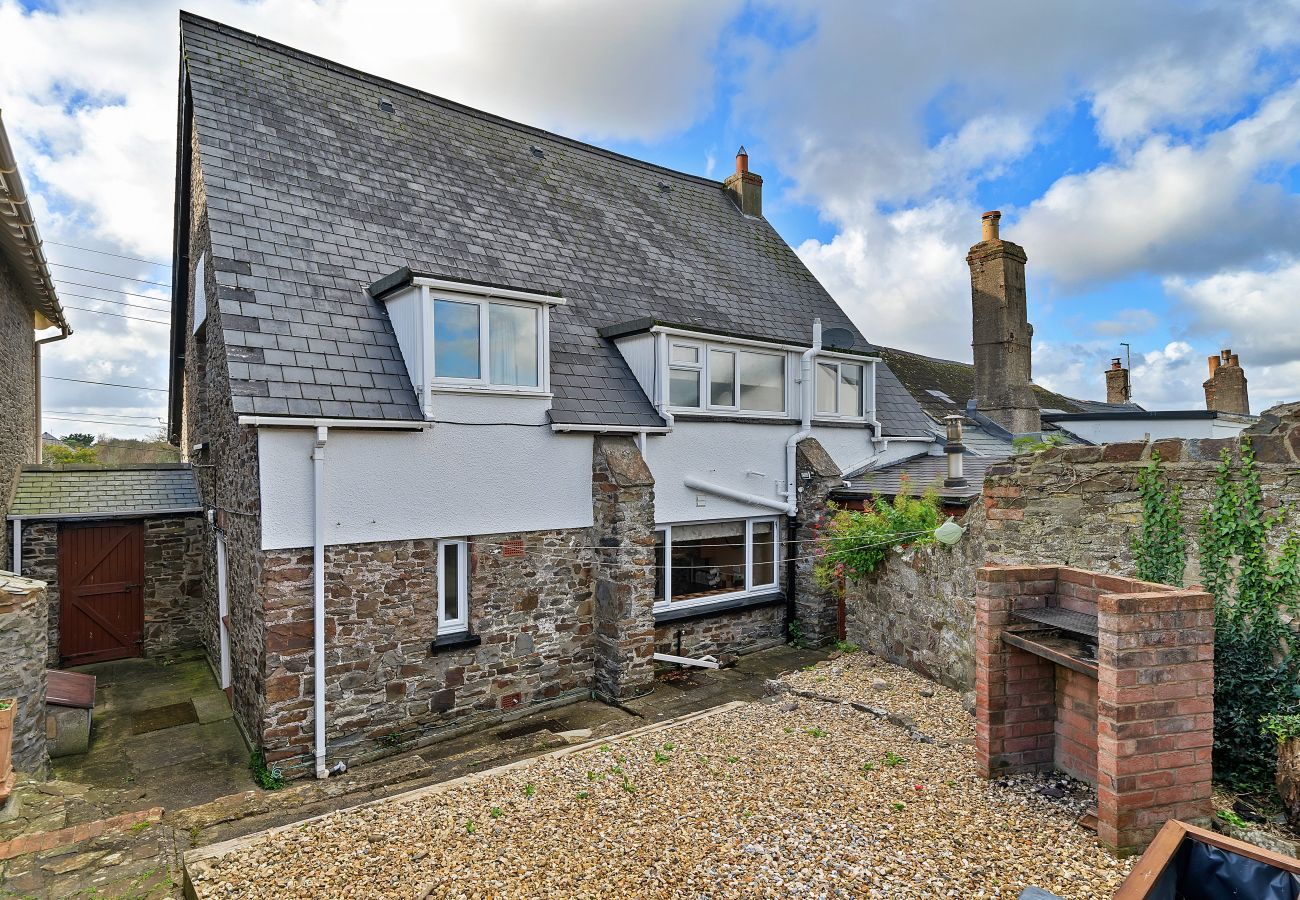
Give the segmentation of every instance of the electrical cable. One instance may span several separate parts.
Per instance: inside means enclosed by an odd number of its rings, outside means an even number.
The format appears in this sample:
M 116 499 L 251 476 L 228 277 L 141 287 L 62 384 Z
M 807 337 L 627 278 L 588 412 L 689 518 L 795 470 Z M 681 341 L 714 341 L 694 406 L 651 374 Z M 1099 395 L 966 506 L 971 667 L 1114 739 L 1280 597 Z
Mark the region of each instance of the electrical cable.
M 106 386 L 118 388 L 123 388 L 156 392 L 169 393 L 168 389 L 141 386 L 116 383 L 103 382 L 49 375 L 41 375 L 45 379 L 55 380 L 100 386 Z
M 163 268 L 171 268 L 171 265 L 136 257 L 113 253 L 106 251 L 65 243 L 49 240 L 43 240 L 41 244 L 46 244 L 54 246 L 59 246 L 82 251 L 133 261 L 144 263 L 153 266 Z
M 169 288 L 173 286 L 169 283 L 163 283 L 145 279 L 81 267 L 65 263 L 50 262 L 50 265 L 71 269 L 77 271 L 146 284 Z
M 90 313 L 144 322 L 166 326 L 170 326 L 171 322 L 167 321 L 131 316 L 88 308 L 64 305 L 64 309 L 83 311 Z
M 128 296 L 168 303 L 172 302 L 168 298 L 149 295 L 144 295 L 106 286 L 82 283 L 59 278 L 54 280 L 63 284 L 80 287 L 119 293 Z

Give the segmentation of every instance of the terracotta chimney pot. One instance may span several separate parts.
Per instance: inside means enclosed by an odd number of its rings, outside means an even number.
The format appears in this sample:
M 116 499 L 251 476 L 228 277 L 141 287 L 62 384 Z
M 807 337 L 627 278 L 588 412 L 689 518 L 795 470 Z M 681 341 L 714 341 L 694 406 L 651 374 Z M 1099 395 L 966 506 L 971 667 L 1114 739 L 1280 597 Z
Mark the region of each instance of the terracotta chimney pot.
M 1000 211 L 995 210 L 983 213 L 982 218 L 982 242 L 999 241 L 999 223 L 1001 215 Z

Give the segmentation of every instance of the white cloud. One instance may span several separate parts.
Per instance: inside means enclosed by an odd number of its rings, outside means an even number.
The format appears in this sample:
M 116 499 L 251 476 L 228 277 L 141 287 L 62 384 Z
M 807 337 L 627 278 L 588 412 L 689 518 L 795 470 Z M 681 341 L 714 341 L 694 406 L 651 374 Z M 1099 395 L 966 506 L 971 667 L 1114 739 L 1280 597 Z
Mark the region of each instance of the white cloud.
M 1160 348 L 1134 355 L 1130 378 L 1133 388 L 1133 401 L 1149 409 L 1204 409 L 1204 396 L 1200 386 L 1202 360 L 1191 344 L 1184 341 L 1173 341 Z M 1075 398 L 1100 400 L 1105 398 L 1105 372 L 1114 354 L 1114 345 L 1108 342 L 1034 341 L 1034 381 L 1051 390 Z
M 1271 95 L 1254 114 L 1202 140 L 1178 142 L 1162 134 L 1149 138 L 1125 160 L 1059 179 L 1024 212 L 1015 228 L 1040 263 L 1062 282 L 1078 284 L 1117 278 L 1140 272 L 1203 271 L 1255 259 L 1280 249 L 1300 249 L 1300 199 L 1275 183 L 1257 179 L 1270 166 L 1300 164 L 1300 85 L 1298 81 Z
M 1159 324 L 1159 320 L 1150 310 L 1138 308 L 1121 309 L 1112 319 L 1096 321 L 1092 326 L 1093 331 L 1102 335 L 1115 337 L 1135 335 L 1150 331 Z

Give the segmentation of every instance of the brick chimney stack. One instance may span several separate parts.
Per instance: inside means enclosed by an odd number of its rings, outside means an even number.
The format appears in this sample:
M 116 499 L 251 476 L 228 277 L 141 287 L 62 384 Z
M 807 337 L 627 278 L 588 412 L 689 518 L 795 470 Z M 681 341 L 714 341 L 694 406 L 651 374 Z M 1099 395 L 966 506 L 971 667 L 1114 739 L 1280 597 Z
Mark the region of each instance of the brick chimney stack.
M 1218 355 L 1208 357 L 1209 378 L 1203 383 L 1208 410 L 1249 415 L 1250 411 L 1246 378 L 1240 365 L 1238 355 L 1225 348 Z
M 1026 253 L 1020 245 L 1000 239 L 999 231 L 1000 211 L 989 211 L 982 215 L 982 240 L 970 248 L 967 259 L 971 274 L 972 298 L 972 343 L 974 360 L 976 408 L 1014 434 L 1041 432 L 1040 410 L 1031 386 L 1031 346 L 1033 330 L 1028 321 L 1025 277 Z
M 1128 403 L 1131 399 L 1131 390 L 1129 374 L 1129 370 L 1123 366 L 1120 358 L 1113 358 L 1110 368 L 1105 374 L 1106 381 L 1107 403 L 1118 404 Z
M 745 215 L 762 217 L 762 190 L 763 178 L 749 171 L 747 150 L 742 145 L 736 153 L 736 171 L 724 181 L 724 187 L 735 203 Z

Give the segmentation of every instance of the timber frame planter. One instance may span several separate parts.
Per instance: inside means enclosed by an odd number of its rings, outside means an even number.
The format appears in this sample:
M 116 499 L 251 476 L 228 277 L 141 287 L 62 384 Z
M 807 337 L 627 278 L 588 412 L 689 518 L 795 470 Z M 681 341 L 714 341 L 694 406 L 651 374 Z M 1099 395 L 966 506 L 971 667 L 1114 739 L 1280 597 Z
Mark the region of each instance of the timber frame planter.
M 0 698 L 0 806 L 6 802 L 13 788 L 15 777 L 12 765 L 12 746 L 14 722 L 17 709 L 17 698 Z

